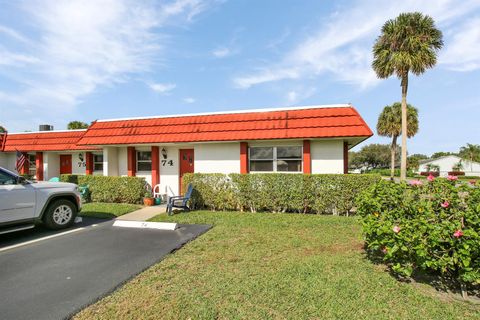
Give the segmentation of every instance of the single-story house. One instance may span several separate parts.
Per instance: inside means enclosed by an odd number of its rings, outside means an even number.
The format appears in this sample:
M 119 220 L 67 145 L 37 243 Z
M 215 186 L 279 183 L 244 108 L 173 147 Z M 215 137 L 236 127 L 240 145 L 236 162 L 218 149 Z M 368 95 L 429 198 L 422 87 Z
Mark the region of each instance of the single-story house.
M 429 171 L 429 167 L 438 166 L 439 170 L 440 176 L 446 177 L 448 174 L 448 172 L 455 171 L 454 169 L 460 162 L 462 168 L 460 171 L 464 171 L 466 176 L 480 176 L 480 163 L 476 162 L 472 162 L 455 155 L 449 155 L 441 157 L 434 159 L 429 159 L 421 161 L 420 162 L 418 173 L 425 172 Z
M 348 173 L 348 150 L 374 134 L 352 105 L 334 105 L 250 110 L 199 114 L 100 120 L 94 121 L 87 130 L 23 133 L 7 134 L 0 157 L 0 165 L 14 170 L 17 150 L 28 154 L 31 159 L 28 172 L 35 173 L 38 180 L 48 179 L 63 173 L 90 174 L 101 174 L 107 176 L 143 176 L 150 185 L 160 184 L 162 192 L 169 195 L 178 194 L 182 176 L 189 172 L 212 173 L 250 173 L 263 172 L 318 173 Z

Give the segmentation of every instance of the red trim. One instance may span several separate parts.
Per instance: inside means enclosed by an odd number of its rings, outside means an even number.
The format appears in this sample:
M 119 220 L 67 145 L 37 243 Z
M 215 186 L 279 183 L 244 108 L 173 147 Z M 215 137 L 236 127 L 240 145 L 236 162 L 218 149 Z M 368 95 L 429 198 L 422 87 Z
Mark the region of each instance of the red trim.
M 37 181 L 42 181 L 44 180 L 43 171 L 44 167 L 43 166 L 43 152 L 36 152 L 36 156 L 35 160 L 36 164 L 36 177 Z
M 86 152 L 86 175 L 92 175 L 94 170 L 93 155 L 91 152 Z
M 135 176 L 136 174 L 136 152 L 135 147 L 127 147 L 127 160 L 128 176 Z
M 306 174 L 311 174 L 311 155 L 310 140 L 304 140 L 303 143 L 303 173 Z
M 152 146 L 151 149 L 152 169 L 151 176 L 152 174 L 152 187 L 160 183 L 160 175 L 159 177 L 160 170 L 159 147 L 157 146 Z
M 242 174 L 246 174 L 249 172 L 248 167 L 248 143 L 246 142 L 240 142 L 240 173 Z
M 344 169 L 344 174 L 348 174 L 348 142 L 346 141 L 344 141 L 343 149 L 343 153 Z

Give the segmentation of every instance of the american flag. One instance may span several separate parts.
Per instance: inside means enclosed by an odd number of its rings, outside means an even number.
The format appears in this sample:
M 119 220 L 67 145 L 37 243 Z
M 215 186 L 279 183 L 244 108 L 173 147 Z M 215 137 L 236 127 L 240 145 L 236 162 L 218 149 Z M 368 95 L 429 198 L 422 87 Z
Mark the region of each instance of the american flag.
M 21 151 L 16 150 L 16 169 L 18 173 L 22 172 L 22 168 L 23 168 L 26 162 L 28 162 L 28 160 L 25 155 L 26 154 L 19 152 Z

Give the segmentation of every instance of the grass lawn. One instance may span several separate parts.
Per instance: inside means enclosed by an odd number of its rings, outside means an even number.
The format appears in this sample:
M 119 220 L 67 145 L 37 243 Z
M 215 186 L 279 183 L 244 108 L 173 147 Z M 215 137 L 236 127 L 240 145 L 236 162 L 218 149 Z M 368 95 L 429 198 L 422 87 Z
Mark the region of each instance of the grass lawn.
M 382 265 L 375 265 L 364 257 L 359 221 L 355 218 L 307 215 L 193 212 L 170 217 L 163 215 L 153 218 L 158 221 L 174 221 L 182 223 L 202 223 L 215 224 L 213 229 L 138 276 L 114 293 L 76 315 L 76 319 L 261 319 L 471 319 L 480 317 L 480 306 L 438 295 L 427 285 L 402 283 L 393 278 Z
M 102 218 L 114 218 L 120 216 L 138 209 L 142 208 L 142 206 L 134 204 L 112 203 L 107 203 L 94 202 L 88 203 L 83 204 L 82 209 L 79 216 Z

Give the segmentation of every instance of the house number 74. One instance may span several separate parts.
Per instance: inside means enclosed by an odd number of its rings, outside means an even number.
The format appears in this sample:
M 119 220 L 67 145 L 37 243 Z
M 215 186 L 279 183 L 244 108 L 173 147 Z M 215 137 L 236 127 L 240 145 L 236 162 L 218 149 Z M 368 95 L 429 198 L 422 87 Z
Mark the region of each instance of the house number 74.
M 162 166 L 167 166 L 165 165 L 172 166 L 173 166 L 173 160 L 167 160 L 169 161 L 165 160 L 162 160 Z

